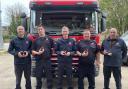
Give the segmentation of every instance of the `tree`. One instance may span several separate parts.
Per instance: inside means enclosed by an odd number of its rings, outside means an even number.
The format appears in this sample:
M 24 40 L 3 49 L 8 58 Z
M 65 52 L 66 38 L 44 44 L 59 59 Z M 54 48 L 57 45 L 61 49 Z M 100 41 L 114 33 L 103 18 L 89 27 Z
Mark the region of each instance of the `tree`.
M 7 7 L 6 10 L 7 19 L 10 24 L 9 29 L 10 36 L 11 35 L 16 35 L 16 29 L 18 25 L 21 25 L 21 18 L 20 17 L 21 13 L 25 12 L 26 13 L 27 12 L 25 7 L 21 4 L 19 3 L 15 3 L 14 5 L 10 6 Z
M 116 27 L 118 29 L 119 35 L 120 35 L 126 31 L 128 30 L 128 0 L 100 0 L 100 5 L 102 10 L 107 11 L 108 15 L 107 22 L 107 26 L 108 28 L 112 27 Z

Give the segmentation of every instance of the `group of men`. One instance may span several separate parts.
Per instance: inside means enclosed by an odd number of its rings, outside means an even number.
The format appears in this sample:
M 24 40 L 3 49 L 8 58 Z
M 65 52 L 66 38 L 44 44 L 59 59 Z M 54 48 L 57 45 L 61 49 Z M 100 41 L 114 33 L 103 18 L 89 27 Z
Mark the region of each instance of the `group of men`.
M 38 31 L 38 38 L 32 43 L 25 35 L 25 30 L 23 26 L 18 26 L 17 29 L 18 36 L 11 40 L 8 50 L 10 54 L 14 55 L 14 63 L 16 79 L 16 89 L 21 89 L 21 78 L 24 71 L 24 76 L 26 80 L 26 89 L 32 89 L 31 84 L 31 76 L 30 78 L 31 72 L 31 54 L 35 57 L 36 61 L 36 80 L 37 82 L 36 89 L 41 89 L 42 85 L 42 80 L 41 82 L 44 73 L 44 71 L 46 76 L 47 82 L 47 89 L 51 89 L 53 88 L 52 81 L 53 80 L 52 73 L 51 60 L 50 60 L 53 50 L 54 50 L 57 55 L 58 61 L 58 68 L 57 73 L 58 77 L 57 85 L 57 89 L 63 89 L 63 85 L 62 87 L 63 81 L 63 76 L 64 72 L 66 74 L 67 78 L 68 89 L 73 89 L 72 80 L 72 58 L 74 54 L 77 54 L 79 58 L 78 71 L 78 89 L 84 89 L 84 78 L 87 77 L 88 79 L 89 84 L 88 89 L 95 89 L 95 65 L 100 66 L 100 54 L 101 52 L 104 56 L 104 64 L 103 68 L 104 80 L 104 89 L 110 89 L 109 86 L 109 82 L 111 75 L 112 71 L 116 82 L 116 85 L 117 89 L 122 89 L 121 84 L 121 69 L 122 59 L 126 56 L 127 52 L 127 48 L 125 42 L 117 36 L 117 30 L 114 28 L 110 29 L 110 34 L 108 38 L 104 40 L 101 47 L 99 47 L 95 41 L 90 39 L 91 35 L 89 29 L 85 29 L 83 32 L 83 39 L 78 42 L 74 41 L 73 39 L 69 37 L 69 28 L 65 26 L 62 27 L 62 37 L 54 43 L 53 39 L 46 35 L 44 27 L 41 25 L 37 27 Z

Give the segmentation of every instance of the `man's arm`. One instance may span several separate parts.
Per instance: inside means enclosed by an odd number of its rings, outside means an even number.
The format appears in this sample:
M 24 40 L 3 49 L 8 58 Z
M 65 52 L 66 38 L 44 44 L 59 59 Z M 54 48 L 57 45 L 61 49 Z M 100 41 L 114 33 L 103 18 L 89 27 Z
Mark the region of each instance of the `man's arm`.
M 104 40 L 101 45 L 100 52 L 103 56 L 104 54 L 104 41 L 106 40 Z
M 82 56 L 82 53 L 80 52 L 79 41 L 76 45 L 76 53 L 78 56 Z
M 61 51 L 59 49 L 59 42 L 57 40 L 54 45 L 55 51 L 56 54 L 59 55 L 61 54 Z
M 15 49 L 14 47 L 15 43 L 14 45 L 14 40 L 11 40 L 10 45 L 9 43 L 8 53 L 9 53 L 15 56 L 16 55 L 18 55 L 18 53 Z
M 40 55 L 41 52 L 38 52 L 36 49 L 37 45 L 36 47 L 36 42 L 37 41 L 33 42 L 31 50 L 32 50 L 32 54 L 33 56 L 38 55 Z
M 55 43 L 53 39 L 51 38 L 50 38 L 51 50 L 51 54 L 54 54 L 55 52 L 54 45 L 55 47 L 54 43 Z
M 32 42 L 33 41 L 29 40 L 29 47 L 27 52 L 29 53 L 27 54 L 31 54 L 32 52 Z
M 76 43 L 73 39 L 73 44 L 72 48 L 73 46 L 71 53 L 70 51 L 70 55 L 74 55 L 76 52 L 76 48 L 77 50 L 76 45 Z
M 124 59 L 127 55 L 127 47 L 125 42 L 123 40 L 122 52 L 122 59 Z

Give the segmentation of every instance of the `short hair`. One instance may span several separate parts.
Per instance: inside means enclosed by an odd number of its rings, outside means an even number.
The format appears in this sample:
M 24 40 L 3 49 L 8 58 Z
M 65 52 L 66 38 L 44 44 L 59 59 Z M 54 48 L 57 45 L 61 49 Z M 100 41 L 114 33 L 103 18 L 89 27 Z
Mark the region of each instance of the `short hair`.
M 115 28 L 110 28 L 110 32 L 112 30 L 117 31 L 117 29 Z
M 63 26 L 62 28 L 62 32 L 64 28 L 65 31 L 65 29 L 69 31 L 69 28 L 67 26 Z
M 39 30 L 40 26 L 41 27 L 45 30 L 44 26 L 41 24 L 37 26 L 37 30 Z
M 25 30 L 25 28 L 21 25 L 20 24 L 17 28 L 17 30 L 21 29 Z
M 84 29 L 83 34 L 86 32 L 90 32 L 90 30 L 88 29 Z
M 40 24 L 36 27 L 38 28 L 39 27 L 43 27 L 43 28 L 45 27 L 41 24 Z

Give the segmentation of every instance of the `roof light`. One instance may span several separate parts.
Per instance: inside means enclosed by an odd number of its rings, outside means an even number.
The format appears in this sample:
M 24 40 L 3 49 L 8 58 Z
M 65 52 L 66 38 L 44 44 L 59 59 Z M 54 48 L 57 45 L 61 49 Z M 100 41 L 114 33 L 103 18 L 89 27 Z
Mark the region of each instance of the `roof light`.
M 46 2 L 43 4 L 47 5 L 51 5 L 53 3 L 49 2 Z
M 77 5 L 84 5 L 84 3 L 82 2 L 77 2 Z

